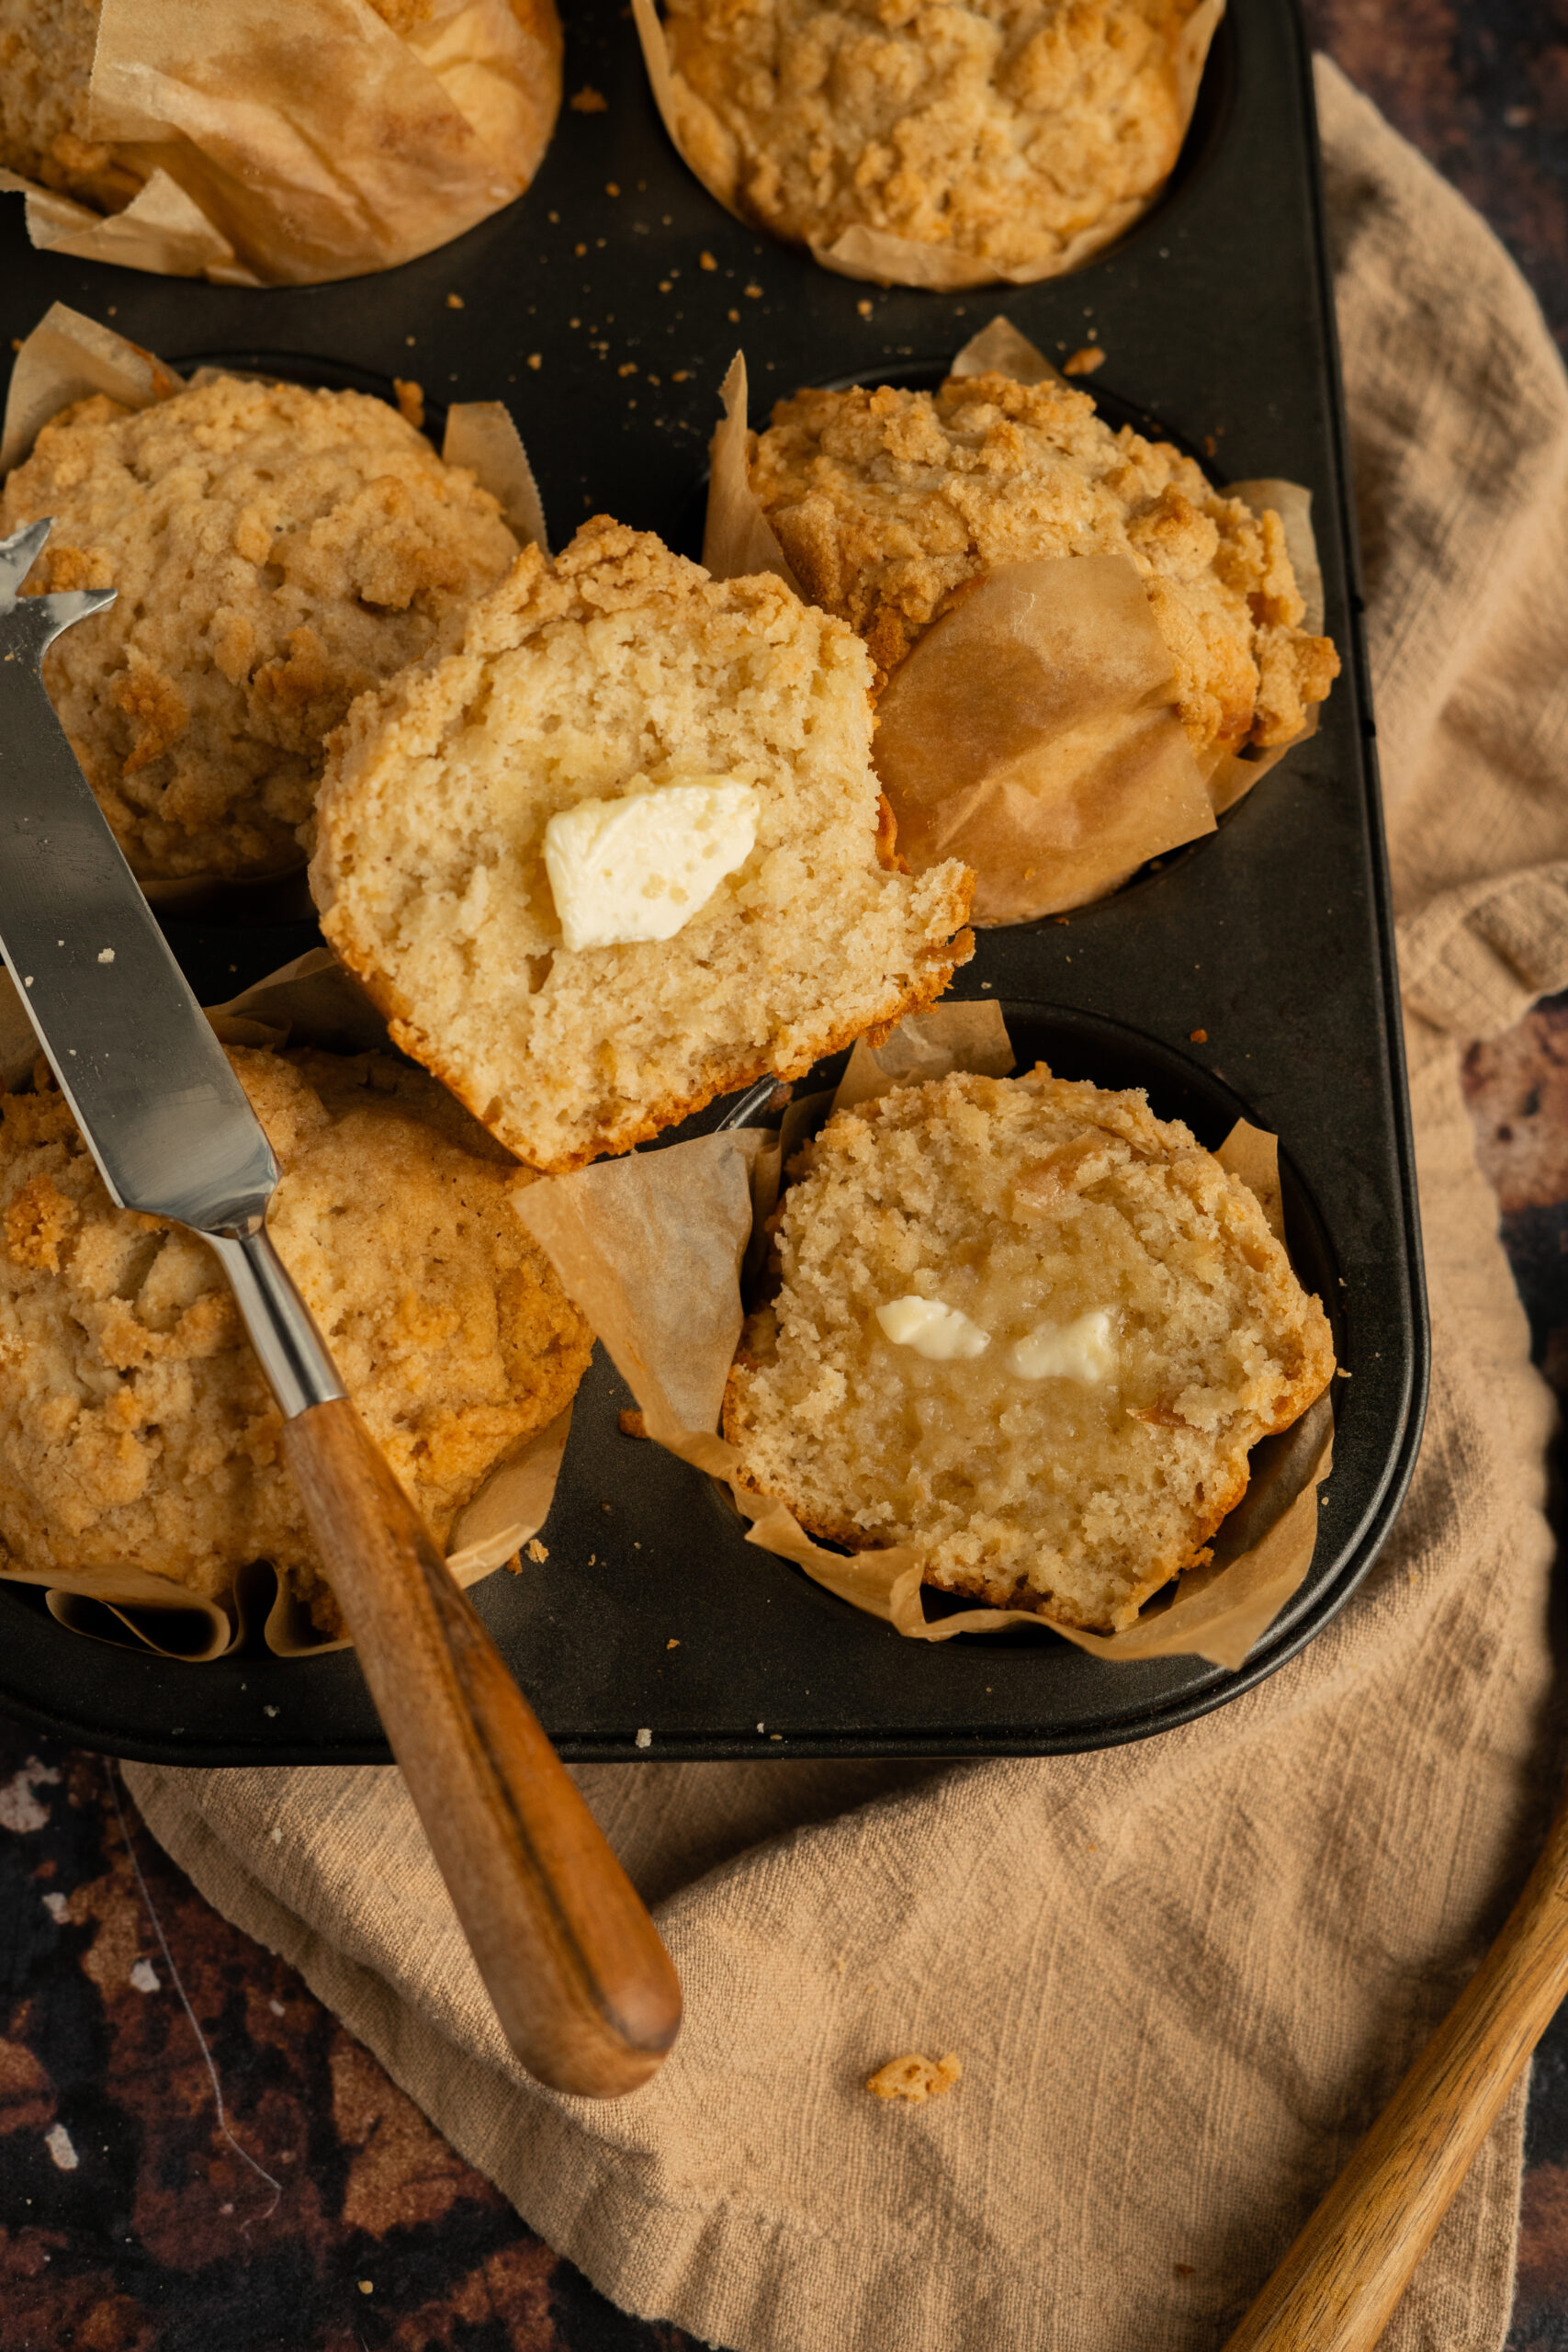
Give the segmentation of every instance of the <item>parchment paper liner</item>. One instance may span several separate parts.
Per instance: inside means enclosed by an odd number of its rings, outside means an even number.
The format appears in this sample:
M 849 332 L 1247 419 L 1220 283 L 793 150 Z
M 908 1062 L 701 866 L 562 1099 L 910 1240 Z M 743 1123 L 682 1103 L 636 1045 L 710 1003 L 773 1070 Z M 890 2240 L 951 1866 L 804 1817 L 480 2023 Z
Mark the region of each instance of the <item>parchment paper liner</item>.
M 68 1572 L 0 1566 L 0 1581 L 43 1586 L 51 1614 L 73 1630 L 107 1638 L 192 1662 L 206 1662 L 235 1649 L 250 1627 L 259 1626 L 268 1650 L 282 1657 L 313 1656 L 350 1646 L 345 1638 L 323 1637 L 286 1583 L 264 1562 L 242 1567 L 229 1594 L 210 1600 L 171 1577 L 124 1566 Z M 392 1052 L 382 1019 L 351 977 L 321 948 L 297 959 L 209 1014 L 225 1043 L 265 1046 L 290 1043 L 347 1055 L 371 1051 Z M 493 1470 L 454 1522 L 446 1558 L 457 1582 L 467 1589 L 511 1559 L 544 1523 L 550 1508 L 571 1421 L 570 1406 Z M 9 973 L 0 971 L 0 1088 L 11 1091 L 27 1085 L 39 1052 Z
M 1027 285 L 1071 272 L 1117 239 L 1160 200 L 1169 175 L 1145 195 L 1111 205 L 1094 224 L 1074 235 L 1055 256 L 1029 266 L 1003 269 L 947 248 L 861 224 L 852 225 L 829 243 L 809 239 L 808 248 L 817 263 L 839 275 L 885 285 L 900 284 L 940 291 L 955 291 L 990 284 Z M 750 229 L 777 233 L 731 202 L 727 194 L 700 170 L 686 149 L 679 130 L 679 107 L 664 28 L 652 0 L 632 0 L 632 8 L 654 99 L 667 132 L 682 161 L 726 210 Z M 1224 12 L 1224 0 L 1201 0 L 1179 38 L 1173 59 L 1183 141 L 1189 128 L 1209 49 Z
M 142 410 L 225 371 L 202 368 L 186 379 L 148 351 L 61 303 L 55 303 L 20 346 L 14 362 L 0 435 L 0 478 L 27 458 L 42 426 L 71 403 L 100 391 L 133 410 Z M 542 504 L 520 435 L 504 402 L 474 401 L 449 406 L 442 449 L 444 461 L 468 469 L 498 500 L 503 517 L 521 542 L 548 549 Z M 274 887 L 288 876 L 303 874 L 307 854 L 300 849 L 265 871 L 243 876 L 141 877 L 141 888 L 152 904 L 192 915 Z
M 910 1638 L 942 1642 L 958 1634 L 1055 1623 L 1034 1611 L 977 1607 L 927 1620 L 918 1562 L 904 1545 L 845 1557 L 811 1542 L 780 1499 L 750 1493 L 734 1476 L 739 1456 L 715 1430 L 743 1317 L 739 1279 L 743 1261 L 778 1192 L 780 1160 L 793 1151 L 804 1120 L 773 1143 L 756 1130 L 728 1131 L 543 1181 L 523 1194 L 517 1208 L 636 1396 L 649 1438 L 727 1485 L 749 1527 L 746 1541 L 798 1564 L 815 1581 Z M 1076 1645 L 1111 1661 L 1193 1654 L 1235 1669 L 1308 1573 L 1316 1540 L 1317 1487 L 1331 1468 L 1332 1409 L 1326 1395 L 1291 1430 L 1254 1449 L 1248 1494 L 1215 1536 L 1213 1565 L 1190 1572 L 1147 1605 L 1133 1628 L 1108 1635 L 1053 1625 Z M 954 1002 L 907 1019 L 877 1052 L 857 1044 L 836 1100 L 840 1104 L 958 1069 L 1006 1074 L 1014 1059 L 998 1006 Z M 1275 1140 L 1241 1122 L 1216 1156 L 1254 1189 L 1277 1236 L 1283 1234 Z
M 400 35 L 362 0 L 103 0 L 89 96 L 94 138 L 130 147 L 130 162 L 151 176 L 123 210 L 109 213 L 3 170 L 0 189 L 23 194 L 32 244 L 72 256 L 236 286 L 321 282 L 393 266 L 452 239 L 525 191 L 547 148 L 560 102 L 560 34 L 550 0 L 539 0 L 535 26 L 521 25 L 507 0 L 439 0 L 428 21 Z
M 874 759 L 898 822 L 898 846 L 917 870 L 956 855 L 976 870 L 973 920 L 983 926 L 1030 921 L 1107 897 L 1149 860 L 1213 831 L 1216 822 L 1292 746 L 1196 760 L 1176 711 L 1176 676 L 1137 571 L 1126 558 L 1065 556 L 997 567 L 925 633 L 880 693 Z M 770 570 L 799 587 L 750 482 L 745 356 L 738 354 L 722 385 L 725 415 L 714 437 L 703 562 L 716 578 Z M 1233 485 L 1227 494 L 1280 513 L 1312 629 L 1321 628 L 1322 582 L 1310 520 L 1310 493 L 1292 483 L 1261 481 Z M 951 372 L 963 378 L 996 369 L 1026 383 L 1065 379 L 1006 318 L 998 317 L 956 356 Z M 1315 729 L 1315 708 L 1293 743 Z

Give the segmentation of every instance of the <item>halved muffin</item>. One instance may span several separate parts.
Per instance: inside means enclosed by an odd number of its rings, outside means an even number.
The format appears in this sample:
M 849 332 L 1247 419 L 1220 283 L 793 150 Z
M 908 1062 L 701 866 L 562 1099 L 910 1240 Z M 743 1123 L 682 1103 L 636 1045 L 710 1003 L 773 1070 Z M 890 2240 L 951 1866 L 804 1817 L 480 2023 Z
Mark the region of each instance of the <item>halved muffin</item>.
M 853 1549 L 914 1546 L 927 1583 L 1092 1629 L 1120 1630 L 1170 1577 L 1207 1558 L 1207 1542 L 1247 1487 L 1249 1449 L 1293 1422 L 1329 1382 L 1335 1360 L 1322 1305 L 1303 1291 L 1254 1195 L 1178 1123 L 1156 1120 L 1143 1095 L 1057 1080 L 1043 1065 L 1019 1079 L 960 1076 L 894 1091 L 833 1116 L 804 1154 L 777 1215 L 777 1295 L 749 1318 L 726 1396 L 724 1431 L 740 1453 L 744 1483 L 782 1498 L 809 1532 Z
M 659 542 L 603 517 L 587 523 L 553 566 L 529 548 L 503 585 L 475 609 L 460 646 L 358 701 L 342 730 L 318 808 L 319 842 L 310 877 L 328 940 L 377 1001 L 398 1044 L 437 1073 L 509 1148 L 541 1170 L 565 1170 L 650 1136 L 721 1094 L 770 1072 L 793 1078 L 831 1050 L 933 1000 L 971 951 L 968 868 L 951 861 L 917 878 L 897 869 L 871 753 L 870 662 L 852 632 L 768 575 L 718 583 Z

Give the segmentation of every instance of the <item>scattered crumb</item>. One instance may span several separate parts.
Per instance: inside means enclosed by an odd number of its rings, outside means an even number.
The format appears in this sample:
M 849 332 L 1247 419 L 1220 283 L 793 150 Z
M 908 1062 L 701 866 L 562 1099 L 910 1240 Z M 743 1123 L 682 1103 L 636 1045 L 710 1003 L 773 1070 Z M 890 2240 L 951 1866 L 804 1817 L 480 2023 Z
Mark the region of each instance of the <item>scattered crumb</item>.
M 581 258 L 585 256 L 588 251 L 587 243 L 580 242 L 573 246 L 574 256 Z
M 605 183 L 605 193 L 612 198 L 618 198 L 621 192 L 618 184 L 613 182 Z
M 679 1637 L 671 1637 L 667 1642 L 667 1650 L 672 1650 L 680 1645 Z M 55 1900 L 62 1900 L 58 1896 Z
M 41 1899 L 44 1906 L 56 1925 L 68 1924 L 69 1915 L 67 1898 L 58 1892 L 44 1893 Z
M 760 1721 L 756 1726 L 757 1731 L 760 1735 L 765 1731 L 765 1724 Z
M 672 371 L 671 379 L 672 383 L 682 383 L 690 379 L 692 371 L 683 368 Z
M 368 2295 L 373 2292 L 373 2282 L 367 2279 L 359 2279 L 356 2283 L 359 2290 L 362 2294 Z
M 718 265 L 712 254 L 705 249 L 699 253 L 699 266 L 704 271 L 714 272 L 717 270 Z
M 282 1841 L 282 1830 L 280 1826 L 275 1825 L 270 1831 L 270 1840 L 276 1845 L 280 1845 Z
M 449 291 L 445 298 L 446 307 L 452 310 L 461 310 L 466 307 L 464 298 L 458 293 L 455 291 Z
M 542 368 L 542 356 L 539 352 L 528 355 L 525 365 L 531 369 L 537 371 Z
M 286 2013 L 285 2005 L 274 1997 L 269 1997 L 268 2007 L 276 2017 L 283 2017 Z
M 880 2098 L 920 2103 L 947 2092 L 959 2078 L 963 2068 L 957 2054 L 950 2052 L 934 2063 L 913 2053 L 888 2062 L 866 2079 L 865 2088 Z
M 754 283 L 748 283 L 743 289 L 745 296 L 751 299 L 761 299 L 764 290 L 761 286 Z
M 156 1993 L 160 1988 L 160 1981 L 153 1967 L 147 1960 L 139 1958 L 130 1971 L 130 1982 L 134 1988 L 145 1994 Z
M 63 2124 L 56 2122 L 45 2135 L 45 2143 L 54 2165 L 62 2171 L 70 2171 L 78 2168 L 79 2158 L 68 2132 Z
M 270 1718 L 276 1718 L 279 1711 L 276 1704 L 264 1704 L 264 1714 Z
M 98 952 L 96 961 L 101 965 L 112 964 L 115 960 L 115 952 L 111 947 L 107 947 Z
M 634 375 L 637 372 L 637 364 L 630 361 L 617 365 L 617 375 L 622 378 Z
M 1190 1041 L 1198 1044 L 1204 1044 L 1208 1042 L 1208 1034 L 1205 1028 L 1200 1027 L 1190 1033 Z
M 855 307 L 858 314 L 863 319 L 870 319 L 874 311 L 874 305 L 871 300 L 867 298 L 863 298 L 858 300 Z
M 525 1547 L 528 1557 L 536 1563 L 542 1564 L 548 1559 L 548 1550 L 536 1536 L 530 1539 Z
M 397 406 L 404 420 L 417 430 L 423 429 L 424 422 L 424 401 L 422 385 L 417 380 L 394 379 L 394 387 Z
M 596 1555 L 590 1555 L 587 1566 L 592 1568 L 597 1565 L 597 1559 Z
M 1106 356 L 1102 347 L 1090 344 L 1075 351 L 1063 362 L 1063 372 L 1069 377 L 1090 375 L 1100 367 Z
M 635 1745 L 639 1748 L 647 1748 L 651 1746 L 652 1738 L 651 1728 L 641 1727 L 637 1730 L 635 1736 Z
M 727 319 L 733 323 L 739 323 L 740 316 L 739 310 L 732 307 L 727 311 Z
M 635 1408 L 623 1408 L 619 1415 L 619 1427 L 622 1434 L 634 1439 L 645 1438 L 647 1434 L 645 1416 L 641 1410 Z
M 602 93 L 592 85 L 585 84 L 582 88 L 570 97 L 568 102 L 570 109 L 585 115 L 607 112 L 607 101 Z
M 1206 456 L 1212 459 L 1217 456 L 1217 444 L 1213 434 L 1208 434 L 1203 436 L 1202 444 Z

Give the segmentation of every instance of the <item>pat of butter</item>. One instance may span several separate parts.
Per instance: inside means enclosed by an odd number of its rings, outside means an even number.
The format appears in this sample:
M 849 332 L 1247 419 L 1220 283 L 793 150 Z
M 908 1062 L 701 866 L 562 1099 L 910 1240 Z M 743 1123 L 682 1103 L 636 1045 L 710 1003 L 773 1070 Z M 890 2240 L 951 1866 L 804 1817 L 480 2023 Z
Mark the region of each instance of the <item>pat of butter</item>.
M 1067 1378 L 1092 1385 L 1114 1375 L 1119 1363 L 1111 1336 L 1111 1316 L 1109 1309 L 1089 1310 L 1066 1326 L 1044 1323 L 1014 1343 L 1010 1352 L 1010 1368 L 1024 1379 Z
M 673 937 L 710 899 L 722 880 L 744 863 L 755 842 L 760 808 L 755 789 L 728 777 L 675 783 L 614 800 L 589 798 L 551 818 L 544 830 L 543 856 L 568 951 Z
M 912 1295 L 876 1307 L 876 1319 L 886 1336 L 897 1345 L 910 1347 L 923 1357 L 938 1362 L 979 1356 L 989 1344 L 989 1335 L 961 1312 L 937 1301 Z

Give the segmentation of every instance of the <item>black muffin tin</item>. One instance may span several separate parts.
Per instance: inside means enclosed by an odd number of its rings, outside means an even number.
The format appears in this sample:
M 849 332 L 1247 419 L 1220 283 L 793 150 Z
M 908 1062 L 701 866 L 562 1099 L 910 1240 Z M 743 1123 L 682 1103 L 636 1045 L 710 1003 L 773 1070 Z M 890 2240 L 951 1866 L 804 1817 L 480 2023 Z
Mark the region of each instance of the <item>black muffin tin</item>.
M 1203 842 L 1072 919 L 984 933 L 953 993 L 1006 1001 L 1021 1061 L 1043 1055 L 1063 1074 L 1147 1087 L 1156 1112 L 1185 1117 L 1212 1145 L 1241 1113 L 1279 1133 L 1293 1251 L 1333 1317 L 1340 1361 L 1336 1451 L 1312 1573 L 1238 1674 L 1189 1657 L 1111 1667 L 1034 1630 L 909 1644 L 744 1541 L 728 1497 L 669 1455 L 618 1433 L 624 1389 L 600 1353 L 582 1388 L 543 1564 L 490 1577 L 474 1600 L 562 1753 L 573 1759 L 1032 1753 L 1082 1749 L 1153 1734 L 1221 1703 L 1289 1659 L 1343 1605 L 1386 1537 L 1418 1446 L 1427 1364 L 1416 1205 L 1308 55 L 1293 0 L 1231 0 L 1171 191 L 1122 244 L 1065 280 L 949 297 L 844 281 L 732 221 L 671 153 L 651 103 L 628 13 L 615 0 L 568 0 L 567 89 L 602 92 L 605 111 L 566 111 L 540 176 L 525 199 L 425 260 L 375 278 L 266 293 L 164 280 L 31 252 L 16 200 L 0 201 L 0 324 L 17 337 L 62 300 L 176 362 L 207 358 L 369 389 L 417 377 L 433 415 L 450 399 L 506 399 L 525 436 L 558 547 L 589 512 L 607 511 L 694 551 L 706 448 L 725 365 L 745 345 L 755 413 L 805 381 L 925 379 L 998 310 L 1056 358 L 1097 338 L 1108 356 L 1091 385 L 1114 422 L 1132 413 L 1198 453 L 1219 481 L 1282 475 L 1311 485 L 1331 632 L 1346 662 L 1318 729 Z M 288 1663 L 255 1651 L 197 1668 L 85 1639 L 53 1623 L 36 1591 L 0 1585 L 0 1699 L 73 1739 L 134 1757 L 205 1764 L 380 1761 L 387 1750 L 353 1655 Z M 285 891 L 166 927 L 202 997 L 223 999 L 313 943 L 309 919 Z

